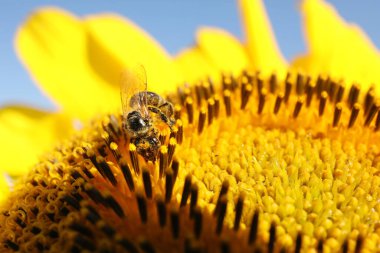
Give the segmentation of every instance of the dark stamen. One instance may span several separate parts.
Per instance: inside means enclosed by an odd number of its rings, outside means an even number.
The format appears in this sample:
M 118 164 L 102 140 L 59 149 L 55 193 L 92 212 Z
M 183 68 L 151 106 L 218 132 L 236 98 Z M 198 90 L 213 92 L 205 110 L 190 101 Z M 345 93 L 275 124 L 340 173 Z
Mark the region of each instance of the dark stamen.
M 134 187 L 134 183 L 133 178 L 131 173 L 130 168 L 127 163 L 124 159 L 121 159 L 120 162 L 120 168 L 123 174 L 125 180 L 128 186 L 130 191 L 133 192 L 135 188 Z
M 70 173 L 71 177 L 73 177 L 76 181 L 79 177 L 80 178 L 84 179 L 82 175 L 79 173 L 77 169 L 79 168 L 75 168 L 71 170 Z
M 172 163 L 172 161 L 174 153 L 176 146 L 177 143 L 175 137 L 174 139 L 173 137 L 169 139 L 168 152 L 168 165 Z
M 321 97 L 322 92 L 325 90 L 324 87 L 325 80 L 320 76 L 318 76 L 316 84 L 316 88 L 317 94 L 318 99 L 322 98 Z
M 71 206 L 78 210 L 80 209 L 80 206 L 78 201 L 73 197 L 69 195 L 66 195 L 62 197 L 62 200 Z
M 269 231 L 270 236 L 268 244 L 268 253 L 272 253 L 274 251 L 274 247 L 276 239 L 276 227 L 274 223 L 272 223 Z
M 187 200 L 190 194 L 191 184 L 191 175 L 187 175 L 185 179 L 184 186 L 183 185 L 183 190 L 181 199 L 180 206 L 181 207 L 185 206 L 187 202 Z
M 125 217 L 124 212 L 122 208 L 118 202 L 110 195 L 109 195 L 105 197 L 105 200 L 108 206 L 112 208 L 115 213 L 121 218 Z
M 199 113 L 198 124 L 198 134 L 201 134 L 205 126 L 206 118 L 206 109 L 202 107 Z
M 306 87 L 306 106 L 309 107 L 311 103 L 312 99 L 314 93 L 315 85 L 313 82 L 309 81 Z
M 141 192 L 137 192 L 136 195 L 137 203 L 140 216 L 141 221 L 144 225 L 147 221 L 147 205 L 146 200 Z
M 304 92 L 304 76 L 302 74 L 298 73 L 296 79 L 296 91 L 297 95 L 301 96 Z
M 375 124 L 375 131 L 378 131 L 380 128 L 380 109 L 377 114 L 377 116 Z
M 241 219 L 243 210 L 244 200 L 244 194 L 240 194 L 236 204 L 235 211 L 234 228 L 235 231 L 238 231 L 239 229 Z
M 367 114 L 367 117 L 366 117 L 364 125 L 368 127 L 376 114 L 379 109 L 379 103 L 377 102 L 373 104 L 369 110 Z
M 276 91 L 278 86 L 277 79 L 277 78 L 276 74 L 272 74 L 269 81 L 270 93 L 275 94 Z
M 182 108 L 180 105 L 175 105 L 174 108 L 174 117 L 175 119 L 179 119 L 181 118 L 181 114 Z
M 302 106 L 304 102 L 304 97 L 302 96 L 298 98 L 293 112 L 293 118 L 297 118 L 301 110 Z
M 207 109 L 208 113 L 208 125 L 211 125 L 213 121 L 214 116 L 215 118 L 214 111 L 214 105 L 215 103 L 213 99 L 208 99 Z
M 209 89 L 211 94 L 214 94 L 215 93 L 214 82 L 210 76 L 209 78 L 208 76 L 207 81 L 209 85 Z
M 205 100 L 208 100 L 210 98 L 211 94 L 211 92 L 209 88 L 209 82 L 207 81 L 203 81 L 201 86 L 202 90 L 202 94 L 204 95 Z
M 31 232 L 36 235 L 37 234 L 38 234 L 42 231 L 39 227 L 33 226 L 32 225 Z
M 200 208 L 198 207 L 196 207 L 193 212 L 194 226 L 194 234 L 196 239 L 199 239 L 201 235 L 202 229 L 202 227 L 203 215 Z
M 259 98 L 258 109 L 258 114 L 261 114 L 264 108 L 265 104 L 266 96 L 268 92 L 267 91 L 264 87 L 259 94 Z
M 119 244 L 128 252 L 133 253 L 137 253 L 139 252 L 135 245 L 132 242 L 125 238 L 119 238 L 116 240 L 118 244 Z
M 191 98 L 187 98 L 185 102 L 185 107 L 187 112 L 188 120 L 189 124 L 192 124 L 193 122 L 193 115 L 194 113 L 193 102 Z
M 354 83 L 351 87 L 348 98 L 348 104 L 351 109 L 356 102 L 357 102 L 359 96 L 360 90 L 360 89 L 359 85 L 355 84 Z
M 296 240 L 295 253 L 299 253 L 301 252 L 302 242 L 302 235 L 303 234 L 299 233 L 298 232 Z
M 180 99 L 181 105 L 184 105 L 187 94 L 185 93 L 185 89 L 187 89 L 183 86 L 178 86 L 177 90 L 177 94 Z M 186 83 L 185 86 L 187 85 Z
M 84 186 L 84 190 L 89 197 L 96 203 L 98 204 L 102 204 L 106 205 L 105 202 L 105 201 L 102 195 L 97 188 L 90 184 L 85 184 Z
M 324 242 L 321 238 L 318 242 L 317 248 L 317 252 L 319 253 L 323 253 L 324 246 Z
M 221 234 L 223 228 L 223 224 L 226 213 L 227 207 L 227 200 L 226 196 L 224 196 L 220 199 L 219 204 L 219 209 L 217 213 L 217 219 L 216 234 L 219 235 Z
M 351 113 L 349 121 L 348 128 L 350 128 L 354 126 L 356 120 L 359 113 L 361 107 L 359 103 L 355 103 L 351 111 Z
M 281 93 L 279 93 L 276 98 L 274 109 L 274 114 L 277 114 L 278 113 L 281 106 L 281 104 L 284 98 L 284 95 Z
M 86 156 L 90 159 L 94 166 L 99 172 L 104 178 L 105 176 L 105 175 L 102 169 L 97 162 L 96 156 L 94 152 L 95 151 L 89 150 L 86 152 Z
M 150 199 L 152 198 L 152 184 L 149 170 L 147 169 L 149 168 L 144 167 L 142 172 L 142 176 L 143 182 L 145 193 L 147 198 Z
M 336 95 L 335 102 L 338 103 L 342 101 L 344 93 L 345 87 L 343 82 L 340 82 L 338 86 Z
M 161 143 L 166 143 L 166 137 L 167 137 L 166 133 L 161 133 L 159 137 L 160 144 Z
M 179 162 L 177 160 L 173 160 L 172 163 L 171 168 L 173 172 L 173 186 L 175 183 L 178 175 L 179 167 Z
M 86 219 L 93 224 L 96 224 L 101 218 L 99 214 L 95 209 L 95 208 L 89 205 L 87 205 L 84 210 L 88 211 L 87 212 Z
M 252 85 L 248 84 L 242 84 L 241 89 L 241 104 L 240 109 L 244 110 L 247 104 L 248 104 L 249 98 L 251 94 L 253 89 Z
M 372 106 L 375 98 L 375 93 L 373 87 L 371 87 L 368 91 L 365 97 L 364 106 L 364 113 L 366 116 L 369 110 Z
M 333 119 L 333 127 L 336 127 L 338 124 L 342 113 L 342 109 L 343 107 L 342 103 L 337 103 L 335 107 Z
M 137 154 L 137 150 L 135 145 L 131 143 L 129 145 L 129 153 L 132 165 L 133 168 L 136 174 L 138 174 L 140 173 L 140 169 Z
M 177 120 L 176 125 L 177 123 L 178 130 L 176 138 L 178 144 L 182 144 L 183 138 L 183 124 L 181 120 Z
M 197 104 L 198 108 L 201 104 L 202 98 L 203 98 L 202 94 L 202 90 L 200 86 L 199 85 L 195 85 L 195 92 Z
M 231 116 L 232 112 L 231 107 L 231 92 L 229 90 L 225 90 L 223 93 L 224 102 L 225 106 L 226 112 L 227 117 Z
M 115 159 L 117 161 L 122 157 L 118 149 L 118 145 L 114 142 L 112 142 L 109 144 L 109 148 Z
M 231 252 L 230 245 L 229 241 L 225 239 L 223 239 L 222 241 L 221 239 L 220 246 L 220 252 L 223 253 L 229 253 Z
M 93 232 L 87 227 L 82 224 L 76 223 L 71 223 L 73 224 L 69 225 L 69 228 L 87 237 L 92 238 L 93 238 Z
M 140 248 L 143 252 L 148 253 L 156 253 L 156 251 L 154 247 L 150 242 L 146 240 L 143 240 L 139 243 L 140 247 Z
M 168 203 L 170 202 L 172 195 L 174 183 L 174 178 L 173 171 L 170 169 L 166 171 L 165 191 L 165 202 Z
M 86 249 L 90 251 L 95 251 L 96 248 L 94 243 L 90 240 L 84 237 L 80 234 L 78 234 L 75 236 L 74 243 L 82 248 Z
M 334 81 L 330 80 L 329 84 L 330 84 L 328 92 L 329 93 L 330 101 L 335 102 L 336 99 L 335 99 L 338 87 L 338 84 Z
M 204 252 L 204 250 L 199 242 L 194 241 L 194 239 L 190 237 L 187 237 L 184 244 L 184 252 L 187 253 L 200 253 Z
M 223 76 L 222 83 L 223 87 L 223 91 L 228 90 L 232 90 L 232 80 L 231 78 L 233 77 L 227 76 Z
M 25 228 L 27 226 L 25 222 L 20 219 L 20 217 L 16 217 L 15 220 L 15 221 L 21 228 Z
M 100 144 L 99 146 L 98 144 L 97 150 L 100 155 L 104 157 L 108 156 L 107 155 L 107 150 L 106 152 L 107 148 L 107 144 Z
M 321 94 L 320 98 L 319 111 L 319 116 L 322 116 L 324 112 L 325 109 L 328 96 L 328 93 L 325 91 L 324 90 Z
M 18 251 L 19 249 L 18 243 L 17 245 L 16 243 L 11 241 L 12 240 L 7 239 L 6 241 L 5 239 L 5 244 L 10 248 L 15 251 Z
M 179 236 L 180 223 L 179 220 L 179 212 L 177 208 L 173 208 L 170 212 L 170 216 L 171 224 L 172 234 L 175 239 L 177 239 Z
M 220 106 L 220 100 L 219 96 L 215 95 L 214 98 L 214 112 L 215 118 L 218 118 L 219 114 Z
M 94 177 L 94 176 L 90 171 L 90 170 L 85 167 L 82 167 L 83 174 L 84 173 L 87 177 L 89 179 L 93 179 Z
M 159 177 L 162 178 L 165 170 L 167 169 L 168 165 L 168 148 L 165 146 L 161 146 L 160 150 L 159 151 Z
M 340 252 L 344 253 L 348 253 L 348 240 L 346 239 L 343 244 L 342 247 L 342 251 Z
M 256 77 L 257 91 L 259 95 L 261 93 L 263 88 L 264 88 L 264 84 L 259 72 L 256 73 Z
M 109 237 L 113 237 L 116 233 L 116 230 L 111 226 L 107 224 L 103 221 L 101 221 L 96 224 L 101 231 L 106 235 Z
M 216 205 L 216 206 L 213 213 L 214 216 L 217 216 L 220 208 L 220 202 L 222 198 L 226 195 L 228 191 L 229 185 L 228 181 L 223 181 L 221 188 Z
M 193 212 L 195 207 L 196 207 L 198 199 L 198 186 L 196 184 L 192 184 L 194 185 L 191 185 L 191 190 L 190 188 L 191 193 L 190 198 L 190 217 L 192 218 L 193 216 Z
M 357 237 L 355 249 L 355 253 L 360 253 L 360 252 L 362 248 L 363 240 L 364 240 L 362 236 L 360 235 Z
M 249 236 L 248 243 L 251 244 L 255 242 L 257 235 L 258 228 L 259 216 L 259 212 L 256 210 L 254 213 L 252 220 L 250 229 L 249 234 Z
M 157 197 L 157 201 L 156 204 L 158 217 L 159 223 L 161 227 L 164 227 L 166 223 L 166 206 L 164 200 L 163 201 L 162 197 Z
M 110 167 L 103 157 L 101 156 L 97 156 L 96 160 L 101 169 L 104 173 L 105 178 L 106 178 L 110 181 L 113 186 L 115 186 L 117 185 L 117 181 Z
M 284 96 L 285 103 L 287 103 L 289 99 L 291 92 L 292 88 L 292 84 L 289 79 L 290 79 L 291 74 L 289 73 L 288 72 L 285 80 L 285 98 Z

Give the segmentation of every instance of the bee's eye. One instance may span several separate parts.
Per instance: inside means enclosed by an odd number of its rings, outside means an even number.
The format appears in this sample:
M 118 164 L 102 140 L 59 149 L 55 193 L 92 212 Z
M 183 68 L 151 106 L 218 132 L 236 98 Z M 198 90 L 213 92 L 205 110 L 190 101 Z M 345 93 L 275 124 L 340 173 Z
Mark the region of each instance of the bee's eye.
M 133 131 L 139 131 L 147 127 L 147 123 L 145 121 L 141 116 L 141 114 L 135 111 L 131 113 L 130 113 L 127 118 L 129 128 Z

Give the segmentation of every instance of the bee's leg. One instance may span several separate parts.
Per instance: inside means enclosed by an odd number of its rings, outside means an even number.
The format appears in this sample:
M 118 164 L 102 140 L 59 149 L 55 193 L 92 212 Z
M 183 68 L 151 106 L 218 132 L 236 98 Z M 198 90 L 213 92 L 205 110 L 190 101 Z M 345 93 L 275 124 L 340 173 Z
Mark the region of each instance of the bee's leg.
M 149 110 L 154 113 L 160 116 L 161 120 L 167 124 L 170 128 L 172 131 L 173 122 L 158 108 L 153 106 L 149 106 L 148 104 L 148 110 Z

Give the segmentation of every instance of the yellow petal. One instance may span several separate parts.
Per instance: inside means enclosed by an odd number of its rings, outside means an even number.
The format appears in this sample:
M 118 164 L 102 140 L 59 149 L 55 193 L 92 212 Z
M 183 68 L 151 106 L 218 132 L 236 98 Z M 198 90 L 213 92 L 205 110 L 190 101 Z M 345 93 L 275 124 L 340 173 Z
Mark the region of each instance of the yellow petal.
M 339 15 L 331 5 L 320 0 L 306 0 L 302 2 L 301 9 L 305 23 L 306 37 L 308 42 L 309 50 L 307 56 L 301 56 L 301 60 L 297 58 L 293 65 L 302 68 L 312 74 L 324 73 L 336 78 L 343 78 L 349 83 L 359 81 L 367 87 L 380 79 L 380 55 L 378 51 L 369 39 L 360 28 L 354 25 L 346 23 Z
M 239 0 L 239 6 L 241 14 L 244 32 L 248 51 L 251 62 L 252 68 L 256 70 L 259 70 L 265 74 L 270 74 L 274 71 L 281 75 L 285 73 L 287 65 L 277 45 L 263 4 L 261 0 Z
M 245 48 L 242 45 L 237 39 L 227 32 L 223 30 L 216 28 L 208 28 L 204 27 L 197 31 L 197 44 L 204 55 L 208 58 L 212 65 L 216 67 L 220 72 L 230 72 L 235 75 L 240 74 L 242 70 L 248 67 L 249 62 Z
M 38 161 L 38 157 L 48 150 L 61 138 L 69 136 L 73 129 L 71 121 L 64 115 L 45 112 L 25 107 L 17 106 L 8 106 L 0 109 L 0 138 L 2 141 L 0 151 L 2 155 L 0 161 L 0 172 L 6 171 L 9 175 L 14 176 L 22 175 L 34 164 Z
M 5 173 L 0 173 L 0 205 L 5 201 L 9 193 L 9 186 L 5 175 L 3 174 Z
M 182 73 L 183 77 L 186 82 L 193 83 L 203 80 L 207 77 L 211 77 L 213 80 L 218 81 L 220 80 L 220 73 L 216 67 L 212 65 L 208 58 L 206 56 L 200 49 L 199 47 L 195 46 L 196 47 L 186 49 L 179 53 L 175 58 L 175 62 L 178 67 Z
M 174 89 L 182 80 L 171 58 L 157 42 L 145 32 L 131 22 L 121 17 L 110 14 L 104 14 L 89 17 L 85 19 L 84 24 L 88 34 L 88 48 L 90 64 L 107 80 L 111 83 L 118 85 L 120 74 L 123 69 L 133 67 L 137 64 L 142 64 L 145 68 L 147 73 L 148 89 L 157 92 L 162 92 Z
M 42 8 L 31 15 L 19 29 L 15 41 L 17 52 L 22 61 L 29 71 L 32 76 L 42 89 L 67 112 L 73 116 L 85 119 L 92 117 L 95 112 L 106 112 L 120 107 L 119 89 L 115 85 L 111 85 L 98 74 L 94 68 L 89 64 L 86 33 L 80 20 L 68 13 L 62 10 L 54 8 Z

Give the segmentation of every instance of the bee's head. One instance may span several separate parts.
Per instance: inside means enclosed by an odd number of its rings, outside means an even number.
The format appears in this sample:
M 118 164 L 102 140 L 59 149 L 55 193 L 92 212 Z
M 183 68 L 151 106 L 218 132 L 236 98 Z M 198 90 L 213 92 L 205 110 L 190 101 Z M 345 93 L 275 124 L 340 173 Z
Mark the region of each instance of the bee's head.
M 139 111 L 131 111 L 127 116 L 125 127 L 128 131 L 131 136 L 131 137 L 135 137 L 142 136 L 146 135 L 149 130 L 151 126 L 149 119 L 147 119 L 143 118 Z

